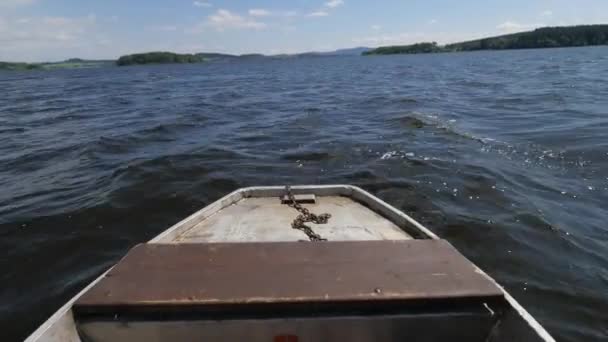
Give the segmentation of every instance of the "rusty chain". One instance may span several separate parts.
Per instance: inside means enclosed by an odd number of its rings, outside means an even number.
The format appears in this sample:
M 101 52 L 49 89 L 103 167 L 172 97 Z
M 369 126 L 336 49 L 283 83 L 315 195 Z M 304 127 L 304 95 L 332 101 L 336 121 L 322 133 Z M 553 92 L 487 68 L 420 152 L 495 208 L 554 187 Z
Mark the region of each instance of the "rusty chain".
M 313 214 L 307 209 L 303 207 L 296 201 L 295 197 L 292 192 L 290 186 L 286 186 L 285 191 L 289 201 L 287 204 L 297 210 L 300 214 L 296 217 L 292 223 L 292 228 L 299 230 L 305 233 L 311 241 L 326 241 L 328 240 L 321 237 L 321 236 L 313 231 L 311 227 L 305 224 L 307 222 L 311 222 L 317 224 L 326 224 L 331 216 L 331 214 L 326 213 L 318 215 Z

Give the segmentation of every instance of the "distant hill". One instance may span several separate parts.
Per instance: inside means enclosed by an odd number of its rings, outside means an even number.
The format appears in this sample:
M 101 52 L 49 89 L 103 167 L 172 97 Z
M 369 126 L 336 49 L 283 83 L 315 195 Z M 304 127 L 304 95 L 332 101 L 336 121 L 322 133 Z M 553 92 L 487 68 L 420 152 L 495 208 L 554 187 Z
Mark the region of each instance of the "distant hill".
M 262 54 L 252 53 L 248 54 L 244 54 L 237 56 L 240 58 L 261 58 L 268 57 Z
M 17 71 L 42 69 L 42 67 L 38 64 L 23 63 L 15 62 L 0 62 L 0 70 Z
M 108 63 L 115 62 L 112 60 L 90 60 L 78 58 L 71 58 L 61 62 L 56 62 L 59 63 L 80 63 L 84 64 L 91 63 Z M 52 63 L 45 63 L 48 64 L 54 64 Z
M 274 58 L 291 58 L 314 57 L 337 56 L 359 56 L 363 53 L 373 49 L 366 47 L 358 47 L 354 48 L 341 49 L 325 52 L 308 52 L 292 54 L 283 54 L 268 56 Z
M 363 53 L 365 55 L 402 54 L 429 53 L 464 51 L 518 49 L 543 48 L 608 45 L 608 25 L 584 25 L 580 26 L 560 27 L 549 27 L 541 28 L 531 31 L 499 36 L 480 39 L 440 46 L 435 43 L 422 43 L 400 46 L 390 46 L 377 48 Z
M 235 55 L 222 53 L 206 53 L 202 52 L 200 53 L 196 53 L 197 56 L 201 56 L 207 58 L 235 58 L 239 56 Z
M 0 62 L 0 70 L 20 71 L 25 70 L 42 70 L 65 69 L 95 68 L 113 65 L 115 61 L 109 60 L 87 60 L 76 58 L 72 58 L 67 60 L 59 62 L 31 63 L 22 63 Z
M 365 52 L 372 50 L 372 48 L 366 47 L 354 47 L 356 48 L 351 48 L 339 49 L 332 52 L 327 53 L 325 54 L 338 55 L 360 55 Z
M 48 63 L 44 63 L 38 64 L 44 69 L 71 69 L 92 68 L 105 67 L 113 65 L 115 61 L 111 60 L 89 60 L 77 58 L 72 58 L 61 62 Z

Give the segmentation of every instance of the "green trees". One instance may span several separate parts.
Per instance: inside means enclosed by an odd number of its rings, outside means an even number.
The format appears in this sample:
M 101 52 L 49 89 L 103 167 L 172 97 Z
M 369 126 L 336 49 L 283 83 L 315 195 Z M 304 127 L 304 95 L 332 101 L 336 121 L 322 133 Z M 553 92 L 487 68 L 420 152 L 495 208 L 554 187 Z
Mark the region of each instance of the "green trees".
M 444 47 L 448 50 L 457 51 L 491 50 L 514 49 L 545 48 L 556 47 L 566 47 L 600 45 L 608 44 L 608 25 L 581 25 L 583 26 L 561 27 L 552 27 L 540 28 L 533 31 L 519 33 L 447 45 Z
M 204 57 L 200 55 L 188 54 L 179 54 L 168 52 L 151 52 L 147 53 L 144 53 L 121 56 L 116 63 L 118 66 L 122 66 L 138 64 L 158 64 L 181 63 L 200 63 L 205 61 Z
M 22 63 L 0 62 L 0 70 L 9 70 L 13 71 L 24 70 L 31 70 L 42 69 L 41 65 L 37 64 Z
M 424 42 L 415 44 L 402 46 L 395 46 L 379 47 L 379 48 L 364 52 L 363 55 L 373 55 L 396 54 L 406 54 L 429 53 L 443 52 L 443 47 L 438 46 L 436 42 Z
M 552 27 L 540 28 L 532 31 L 513 34 L 481 39 L 458 43 L 439 46 L 435 43 L 421 43 L 403 46 L 393 46 L 381 47 L 364 53 L 364 55 L 391 54 L 431 53 L 440 52 L 491 50 L 520 49 L 562 47 L 587 46 L 596 45 L 608 45 L 608 25 L 581 25 L 583 26 L 560 27 Z

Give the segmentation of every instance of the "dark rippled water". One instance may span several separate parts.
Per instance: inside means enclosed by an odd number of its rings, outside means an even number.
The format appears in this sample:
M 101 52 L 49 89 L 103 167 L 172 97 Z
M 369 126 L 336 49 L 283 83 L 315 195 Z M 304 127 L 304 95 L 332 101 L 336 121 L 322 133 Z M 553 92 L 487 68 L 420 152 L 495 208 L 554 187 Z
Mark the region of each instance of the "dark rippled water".
M 509 289 L 560 341 L 607 341 L 608 330 L 608 48 L 590 48 L 379 57 L 347 57 L 248 61 L 220 64 L 159 66 L 0 74 L 0 278 L 0 318 L 3 340 L 22 339 L 65 301 L 137 243 L 151 238 L 187 215 L 239 187 L 258 185 L 348 183 L 358 185 L 410 214 L 447 239 Z

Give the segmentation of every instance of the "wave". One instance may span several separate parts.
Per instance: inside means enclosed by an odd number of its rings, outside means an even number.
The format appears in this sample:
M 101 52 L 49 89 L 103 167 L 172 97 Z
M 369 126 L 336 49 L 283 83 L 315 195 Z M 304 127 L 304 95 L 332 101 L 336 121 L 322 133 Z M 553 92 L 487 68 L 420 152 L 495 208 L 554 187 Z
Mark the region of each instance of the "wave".
M 519 164 L 525 167 L 541 167 L 546 169 L 573 172 L 577 169 L 581 170 L 592 163 L 591 159 L 594 155 L 589 154 L 585 155 L 583 151 L 574 154 L 565 149 L 557 150 L 551 147 L 536 143 L 510 142 L 491 137 L 483 136 L 462 130 L 458 126 L 456 120 L 444 119 L 437 115 L 419 112 L 410 112 L 388 118 L 389 125 L 399 128 L 406 128 L 409 132 L 424 131 L 430 131 L 441 136 L 460 139 L 478 144 L 477 150 L 483 153 L 488 153 Z M 386 155 L 385 160 L 396 156 L 400 156 L 409 152 L 397 151 L 394 155 Z M 588 123 L 579 123 L 580 127 L 593 127 Z M 595 159 L 603 157 L 600 155 L 595 155 Z M 569 146 L 569 150 L 577 151 Z M 595 146 L 602 146 L 597 144 L 595 139 Z M 390 153 L 390 150 L 383 153 Z
M 308 151 L 306 152 L 295 152 L 283 154 L 281 158 L 285 160 L 292 161 L 318 161 L 329 160 L 335 157 L 326 152 L 320 152 Z
M 24 127 L 15 127 L 13 128 L 0 128 L 0 134 L 4 134 L 19 133 L 23 133 L 27 131 L 28 130 Z
M 388 119 L 389 123 L 410 129 L 423 129 L 439 131 L 449 135 L 483 143 L 487 141 L 491 141 L 494 139 L 488 138 L 481 138 L 471 133 L 459 130 L 455 124 L 455 120 L 450 120 L 442 119 L 439 115 L 414 111 L 413 111 L 391 117 Z
M 174 124 L 159 124 L 155 126 L 136 130 L 127 134 L 111 136 L 102 136 L 92 141 L 82 144 L 80 150 L 80 155 L 86 157 L 93 159 L 105 158 L 105 156 L 110 155 L 130 153 L 139 149 L 148 147 L 158 143 L 163 144 L 170 143 L 176 141 L 190 130 L 199 127 L 199 124 L 187 123 L 176 123 Z

